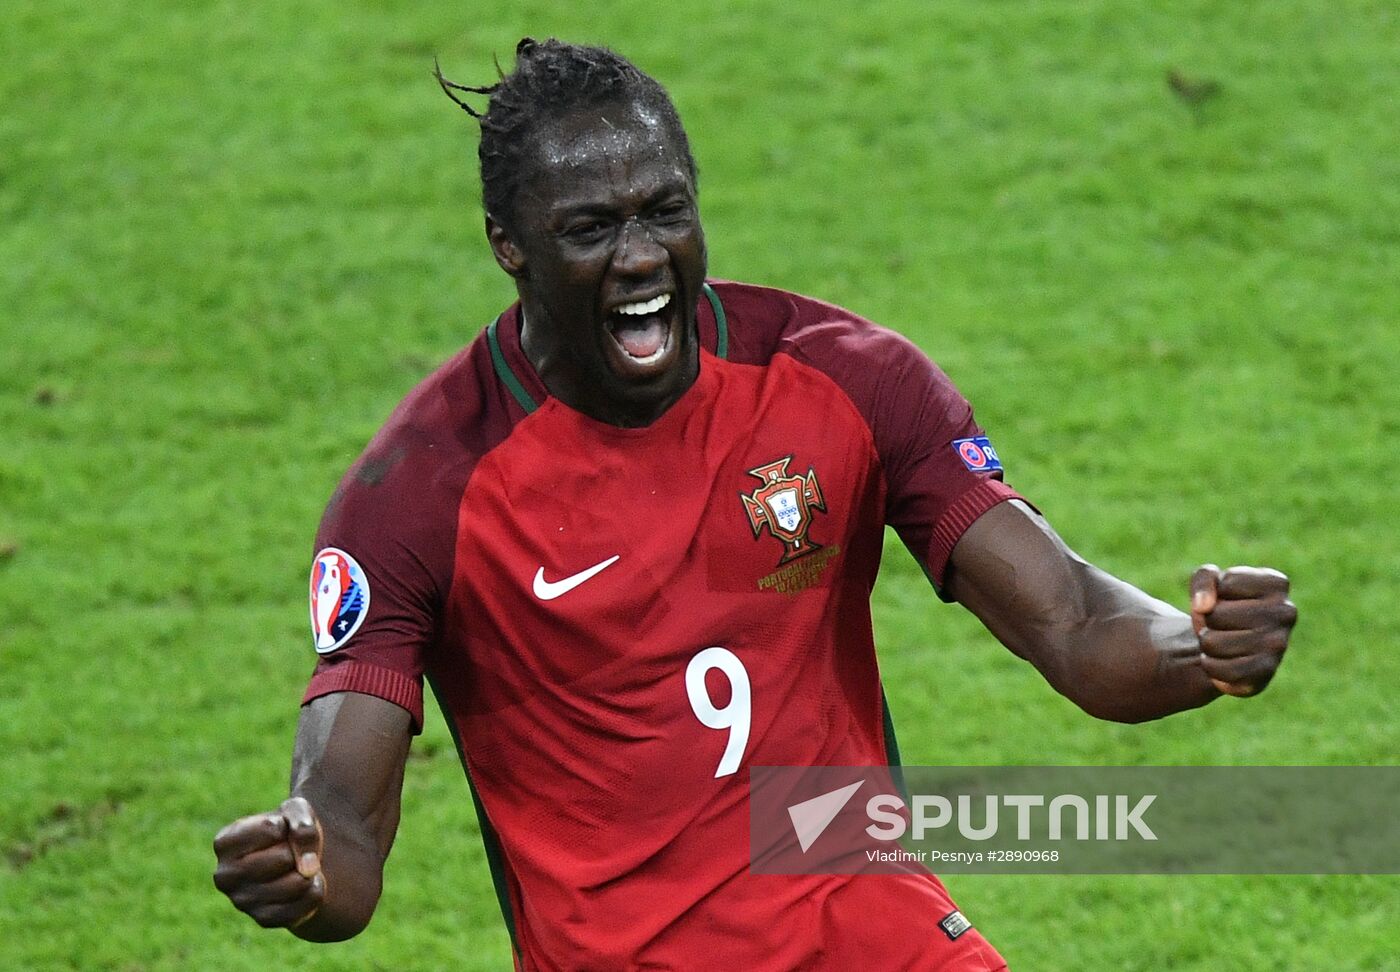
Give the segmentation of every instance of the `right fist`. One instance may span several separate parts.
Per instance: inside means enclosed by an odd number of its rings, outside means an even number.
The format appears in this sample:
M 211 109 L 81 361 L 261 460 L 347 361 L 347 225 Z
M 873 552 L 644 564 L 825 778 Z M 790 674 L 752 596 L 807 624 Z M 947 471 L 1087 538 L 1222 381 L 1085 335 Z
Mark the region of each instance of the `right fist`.
M 295 927 L 310 919 L 320 906 L 325 894 L 325 880 L 321 870 L 323 839 L 322 828 L 310 804 L 302 797 L 291 797 L 275 811 L 240 818 L 219 831 L 212 843 L 218 862 L 213 878 L 215 886 L 240 910 L 248 914 L 263 927 Z

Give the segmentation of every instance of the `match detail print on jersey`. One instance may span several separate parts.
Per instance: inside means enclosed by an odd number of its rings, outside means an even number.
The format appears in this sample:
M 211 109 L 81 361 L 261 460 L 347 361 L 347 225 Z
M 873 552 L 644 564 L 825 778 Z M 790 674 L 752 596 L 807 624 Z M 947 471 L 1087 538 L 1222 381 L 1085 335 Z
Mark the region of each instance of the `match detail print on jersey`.
M 350 554 L 337 548 L 329 547 L 320 551 L 314 559 L 310 580 L 310 617 L 316 651 L 324 655 L 343 646 L 360 627 L 368 613 L 370 594 L 368 580 L 360 566 Z
M 972 925 L 959 910 L 954 910 L 938 923 L 950 940 L 954 940 L 973 927 Z
M 554 582 L 546 581 L 544 575 L 544 567 L 540 566 L 533 580 L 533 591 L 536 597 L 544 601 L 553 600 L 570 591 L 589 580 L 620 559 L 620 555 L 615 555 L 584 570 Z

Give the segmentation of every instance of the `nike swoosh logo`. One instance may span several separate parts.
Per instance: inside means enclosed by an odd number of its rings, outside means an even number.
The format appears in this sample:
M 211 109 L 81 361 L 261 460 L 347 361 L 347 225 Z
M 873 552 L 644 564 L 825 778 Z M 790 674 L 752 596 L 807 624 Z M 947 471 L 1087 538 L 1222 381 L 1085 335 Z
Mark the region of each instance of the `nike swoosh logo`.
M 614 556 L 582 571 L 555 582 L 545 581 L 543 565 L 538 569 L 533 582 L 533 592 L 542 601 L 552 600 L 572 590 L 593 577 L 620 559 L 620 554 Z

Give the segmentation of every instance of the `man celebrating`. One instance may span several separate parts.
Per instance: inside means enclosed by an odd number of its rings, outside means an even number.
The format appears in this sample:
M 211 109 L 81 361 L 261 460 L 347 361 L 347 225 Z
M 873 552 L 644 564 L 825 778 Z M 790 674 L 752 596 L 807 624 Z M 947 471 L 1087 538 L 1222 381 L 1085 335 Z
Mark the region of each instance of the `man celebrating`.
M 707 279 L 693 157 L 665 89 L 606 49 L 522 40 L 514 72 L 489 88 L 443 87 L 491 96 L 478 122 L 487 240 L 521 299 L 406 398 L 342 481 L 321 522 L 310 587 L 318 666 L 306 694 L 295 748 L 292 795 L 277 811 L 239 819 L 216 836 L 217 886 L 261 924 L 321 942 L 351 937 L 370 921 L 395 830 L 408 743 L 421 726 L 425 675 L 459 744 L 520 969 L 999 969 L 1005 964 L 975 929 L 951 938 L 937 927 L 956 908 L 934 875 L 764 875 L 748 873 L 748 766 L 885 765 L 893 756 L 868 611 L 886 524 L 894 527 L 944 598 L 960 602 L 1059 691 L 1099 718 L 1140 722 L 1266 687 L 1281 660 L 1295 616 L 1284 575 L 1267 569 L 1202 567 L 1191 580 L 1189 616 L 1083 562 L 1003 480 L 998 454 L 949 380 L 910 342 L 839 308 L 783 291 Z

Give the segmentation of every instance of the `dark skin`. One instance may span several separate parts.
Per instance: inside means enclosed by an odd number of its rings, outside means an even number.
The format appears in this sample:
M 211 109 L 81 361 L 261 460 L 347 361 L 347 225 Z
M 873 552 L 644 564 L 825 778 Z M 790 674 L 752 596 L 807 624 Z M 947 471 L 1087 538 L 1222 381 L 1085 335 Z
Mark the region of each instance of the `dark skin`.
M 642 108 L 619 106 L 563 121 L 536 141 L 534 166 L 516 205 L 515 226 L 487 217 L 487 237 L 498 263 L 515 279 L 525 314 L 524 349 L 553 396 L 596 420 L 622 426 L 645 426 L 665 412 L 696 380 L 699 364 L 694 312 L 706 268 L 693 182 L 673 133 Z M 1297 615 L 1283 573 L 1262 568 L 1202 566 L 1189 580 L 1190 613 L 1180 611 L 1083 561 L 1028 506 L 1013 500 L 990 509 L 965 532 L 952 551 L 944 586 L 1008 648 L 1034 665 L 1054 688 L 1096 717 L 1125 723 L 1149 720 L 1206 704 L 1223 694 L 1249 696 L 1264 690 L 1279 666 Z M 316 699 L 302 709 L 293 762 L 291 797 L 276 810 L 235 820 L 215 837 L 215 885 L 264 927 L 287 927 L 304 940 L 331 941 L 352 937 L 368 924 L 382 888 L 383 867 L 396 832 L 411 726 L 407 711 L 373 696 L 341 692 Z M 658 321 L 666 336 L 664 348 L 649 361 L 632 360 L 611 334 L 617 306 L 672 294 Z
M 291 927 L 298 936 L 310 941 L 338 941 L 354 936 L 368 924 L 382 888 L 382 871 L 398 826 L 401 791 L 412 727 L 406 710 L 376 697 L 354 693 L 338 693 L 316 699 L 302 709 L 293 756 L 291 795 L 277 810 L 240 818 L 222 829 L 213 842 L 218 861 L 214 884 L 263 927 Z
M 994 506 L 968 529 L 953 550 L 946 585 L 953 597 L 976 615 L 1005 646 L 1034 665 L 1054 688 L 1096 717 L 1119 722 L 1142 722 L 1206 704 L 1223 693 L 1242 697 L 1256 694 L 1266 688 L 1281 660 L 1298 613 L 1288 598 L 1288 578 L 1276 570 L 1238 566 L 1223 572 L 1212 564 L 1197 569 L 1190 581 L 1191 614 L 1181 612 L 1084 561 L 1068 547 L 1043 518 L 1018 500 Z
M 533 172 L 516 203 L 513 227 L 486 216 L 486 232 L 496 261 L 516 282 L 525 318 L 522 340 L 527 355 L 552 394 L 571 407 L 602 422 L 628 427 L 649 425 L 694 383 L 700 364 L 694 312 L 705 276 L 706 252 L 693 183 L 684 154 L 665 121 L 642 106 L 616 105 L 582 118 L 567 118 L 536 136 Z M 618 306 L 670 294 L 670 301 L 660 315 L 668 339 L 657 360 L 643 363 L 624 352 L 610 331 Z

